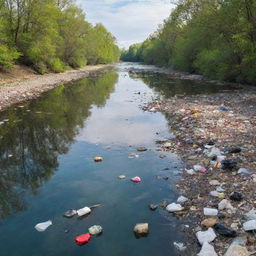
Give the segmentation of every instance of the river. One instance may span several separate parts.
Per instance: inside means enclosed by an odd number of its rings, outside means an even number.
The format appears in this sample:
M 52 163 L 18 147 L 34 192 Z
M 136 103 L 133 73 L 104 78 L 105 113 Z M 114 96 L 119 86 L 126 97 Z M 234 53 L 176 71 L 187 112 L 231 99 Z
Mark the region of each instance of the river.
M 217 86 L 196 81 L 170 79 L 164 74 L 155 74 L 156 68 L 135 64 L 124 63 L 106 71 L 98 77 L 86 78 L 76 82 L 60 86 L 37 99 L 13 106 L 0 114 L 0 234 L 0 251 L 2 256 L 80 255 L 103 256 L 134 256 L 179 255 L 179 251 L 174 247 L 173 241 L 184 242 L 183 228 L 185 223 L 160 207 L 155 211 L 149 211 L 148 204 L 158 204 L 164 200 L 172 202 L 178 198 L 178 192 L 175 186 L 184 167 L 178 156 L 170 153 L 157 151 L 156 140 L 162 140 L 172 137 L 170 118 L 160 113 L 143 112 L 141 106 L 153 99 L 168 98 L 180 93 L 213 92 L 218 90 Z M 88 232 L 88 228 L 96 223 L 105 229 L 101 236 L 93 237 L 89 243 L 81 247 L 76 245 L 74 241 L 75 236 Z M 76 209 L 101 203 L 102 207 L 95 208 L 88 217 L 67 219 L 62 214 L 69 209 Z M 134 224 L 148 221 L 150 229 L 149 236 L 137 239 L 133 232 Z M 34 227 L 38 223 L 51 219 L 54 224 L 44 232 L 37 232 Z M 143 181 L 135 185 L 129 179 L 139 175 Z M 129 68 L 145 70 L 140 75 L 129 73 Z M 92 160 L 96 156 L 103 156 L 103 162 L 96 163 Z M 147 152 L 136 152 L 140 146 L 148 148 Z M 131 153 L 136 153 L 140 157 L 128 158 Z M 126 175 L 126 179 L 120 180 L 118 175 Z M 166 158 L 159 158 L 164 154 Z

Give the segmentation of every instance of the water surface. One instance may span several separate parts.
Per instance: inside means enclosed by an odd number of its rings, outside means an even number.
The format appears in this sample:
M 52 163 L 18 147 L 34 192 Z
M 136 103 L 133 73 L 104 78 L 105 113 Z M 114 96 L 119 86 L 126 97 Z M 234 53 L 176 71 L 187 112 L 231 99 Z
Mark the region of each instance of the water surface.
M 184 236 L 180 229 L 182 223 L 159 207 L 154 213 L 147 208 L 150 203 L 158 204 L 164 200 L 175 201 L 178 195 L 175 186 L 183 165 L 176 155 L 164 152 L 166 159 L 158 157 L 163 153 L 156 150 L 155 140 L 170 138 L 172 135 L 166 119 L 161 113 L 148 113 L 141 110 L 140 106 L 155 98 L 172 96 L 178 93 L 191 93 L 190 82 L 179 81 L 171 83 L 168 77 L 154 74 L 144 75 L 135 77 L 127 72 L 127 64 L 120 64 L 117 69 L 108 70 L 98 78 L 88 78 L 66 85 L 62 85 L 39 98 L 13 107 L 2 113 L 0 117 L 0 247 L 2 256 L 53 255 L 132 256 L 179 255 L 173 245 L 173 241 L 183 241 Z M 75 236 L 86 233 L 89 227 L 96 224 L 103 225 L 104 231 L 101 236 L 93 238 L 90 243 L 81 248 L 74 243 Z M 77 209 L 99 203 L 103 206 L 96 209 L 86 218 L 65 219 L 61 216 L 67 209 Z M 135 223 L 148 222 L 150 226 L 149 237 L 137 239 L 132 232 Z M 53 225 L 42 234 L 33 229 L 38 222 L 53 220 Z M 148 147 L 148 151 L 140 153 L 138 158 L 130 159 L 129 154 L 134 153 L 139 146 Z M 143 179 L 141 184 L 133 184 L 129 179 L 138 175 Z M 91 158 L 102 155 L 104 162 L 94 163 Z M 118 175 L 127 175 L 126 180 L 119 180 Z M 160 178 L 156 176 L 169 176 L 168 182 Z M 133 67 L 143 67 L 133 63 Z M 198 91 L 202 85 L 197 83 Z

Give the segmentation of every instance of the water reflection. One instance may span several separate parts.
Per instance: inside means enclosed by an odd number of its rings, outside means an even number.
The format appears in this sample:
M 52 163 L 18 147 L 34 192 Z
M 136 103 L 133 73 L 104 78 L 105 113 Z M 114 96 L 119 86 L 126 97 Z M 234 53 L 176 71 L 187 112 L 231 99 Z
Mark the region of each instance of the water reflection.
M 213 83 L 205 81 L 197 80 L 186 80 L 182 79 L 174 78 L 170 72 L 170 74 L 158 72 L 157 73 L 150 71 L 144 70 L 142 67 L 134 72 L 130 73 L 129 72 L 129 76 L 134 79 L 138 79 L 142 81 L 146 84 L 152 89 L 156 92 L 160 94 L 163 98 L 168 98 L 172 97 L 176 95 L 182 95 L 203 94 L 207 94 L 216 93 L 220 91 L 226 90 L 230 90 L 239 89 L 239 86 L 225 83 L 226 84 L 218 83 Z
M 24 104 L 24 106 L 14 107 L 1 114 L 0 119 L 6 122 L 0 126 L 0 218 L 6 217 L 13 213 L 27 209 L 26 202 L 24 198 L 25 191 L 35 194 L 38 188 L 52 176 L 58 166 L 58 155 L 67 153 L 76 136 L 81 128 L 86 124 L 85 120 L 90 116 L 90 110 L 93 105 L 100 107 L 104 105 L 109 96 L 114 90 L 114 86 L 119 76 L 114 72 L 109 72 L 102 77 L 84 79 L 68 86 L 61 86 L 35 101 Z

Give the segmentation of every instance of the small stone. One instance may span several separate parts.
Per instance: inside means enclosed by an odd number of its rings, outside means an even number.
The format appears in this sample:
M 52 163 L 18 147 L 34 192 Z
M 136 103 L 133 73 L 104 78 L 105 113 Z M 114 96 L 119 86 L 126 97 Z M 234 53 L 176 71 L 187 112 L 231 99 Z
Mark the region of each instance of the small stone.
M 202 227 L 203 226 L 208 227 L 212 227 L 216 224 L 217 220 L 216 218 L 209 218 L 204 220 L 201 222 Z
M 157 209 L 158 207 L 158 205 L 150 204 L 149 207 L 149 209 L 153 211 Z
M 140 236 L 141 235 L 147 235 L 149 232 L 149 224 L 147 223 L 138 223 L 140 224 L 136 224 L 134 228 L 135 235 L 136 234 Z
M 141 147 L 137 148 L 137 151 L 142 152 L 144 152 L 148 150 L 148 149 L 144 147 Z
M 243 198 L 242 194 L 239 192 L 234 192 L 230 195 L 230 199 L 234 201 L 241 201 Z
M 219 186 L 220 184 L 221 183 L 217 180 L 212 180 L 208 183 L 211 185 L 215 186 Z
M 228 248 L 227 252 L 223 255 L 226 256 L 248 256 L 251 254 L 247 251 L 246 247 L 241 246 L 236 244 L 233 244 Z
M 78 213 L 77 212 L 77 211 L 72 209 L 67 211 L 66 211 L 63 216 L 67 218 L 71 218 Z

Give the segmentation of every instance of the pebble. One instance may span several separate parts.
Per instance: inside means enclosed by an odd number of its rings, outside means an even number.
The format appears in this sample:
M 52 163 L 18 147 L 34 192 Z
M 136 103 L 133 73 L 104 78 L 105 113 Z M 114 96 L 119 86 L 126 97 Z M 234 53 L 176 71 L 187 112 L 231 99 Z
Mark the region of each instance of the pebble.
M 203 226 L 208 227 L 212 227 L 216 224 L 217 220 L 216 218 L 209 218 L 204 220 L 201 222 L 202 227 Z
M 148 150 L 147 148 L 143 147 L 139 147 L 138 146 L 137 151 L 142 152 L 144 152 Z

